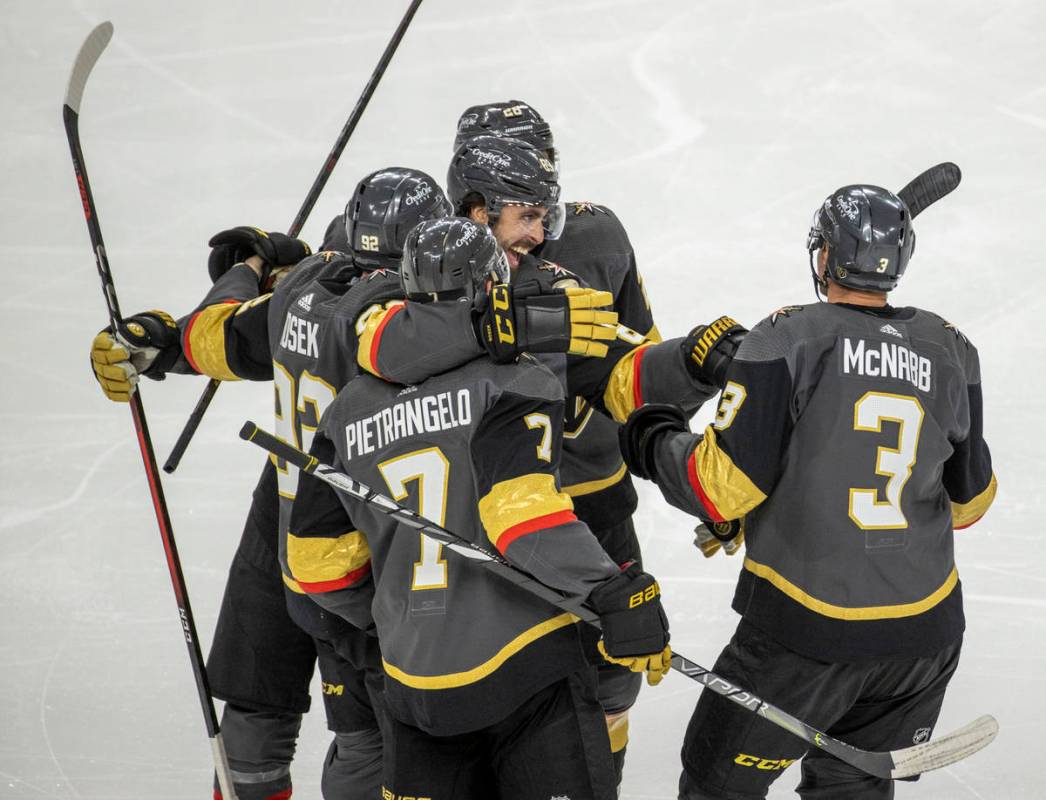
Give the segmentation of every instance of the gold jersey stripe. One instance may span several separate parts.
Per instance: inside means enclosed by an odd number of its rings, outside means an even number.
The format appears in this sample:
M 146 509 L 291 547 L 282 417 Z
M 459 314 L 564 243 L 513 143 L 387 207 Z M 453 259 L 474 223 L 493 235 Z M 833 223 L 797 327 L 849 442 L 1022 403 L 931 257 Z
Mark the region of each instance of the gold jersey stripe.
M 663 341 L 663 338 L 655 323 L 647 333 L 646 333 L 644 338 L 654 343 L 659 343 Z
M 724 520 L 738 520 L 765 500 L 766 496 L 718 445 L 718 439 L 714 427 L 709 425 L 692 455 L 694 471 L 702 490 L 714 507 L 711 511 L 717 511 Z
M 496 483 L 479 502 L 478 507 L 481 521 L 492 544 L 496 545 L 501 534 L 512 527 L 530 520 L 564 511 L 572 511 L 573 505 L 569 496 L 557 490 L 554 476 L 549 474 L 533 473 Z
M 922 600 L 904 604 L 862 607 L 847 607 L 831 604 L 816 598 L 796 586 L 769 566 L 755 562 L 750 558 L 746 557 L 744 564 L 745 569 L 768 581 L 775 587 L 795 601 L 812 611 L 826 617 L 849 621 L 892 619 L 914 616 L 928 611 L 950 595 L 958 580 L 957 570 L 954 566 L 941 586 Z
M 295 580 L 281 571 L 283 582 L 290 590 L 298 594 L 305 594 L 305 592 Z
M 321 583 L 340 579 L 365 565 L 370 560 L 370 553 L 366 537 L 358 531 L 351 531 L 336 537 L 303 537 L 287 533 L 287 563 L 294 580 L 306 583 Z
M 241 379 L 231 369 L 227 361 L 224 322 L 235 314 L 240 307 L 239 303 L 222 303 L 204 308 L 191 319 L 186 332 L 184 350 L 189 363 L 200 373 L 224 381 L 235 381 Z
M 629 727 L 628 710 L 616 714 L 607 716 L 606 719 L 612 754 L 624 750 L 628 743 L 628 735 Z
M 997 481 L 993 473 L 986 489 L 966 503 L 951 502 L 953 521 L 953 527 L 957 529 L 969 526 L 981 518 L 992 504 L 995 498 L 997 490 Z
M 637 406 L 637 395 L 642 396 L 637 390 L 639 386 L 638 362 L 642 360 L 642 353 L 654 343 L 648 342 L 629 351 L 613 368 L 603 396 L 605 406 L 617 423 L 624 424 L 631 413 Z
M 375 311 L 368 316 L 360 336 L 357 351 L 357 361 L 361 368 L 378 377 L 382 377 L 376 364 L 381 334 L 390 319 L 398 312 L 404 309 L 404 301 L 392 301 L 383 308 Z
M 605 478 L 574 484 L 563 486 L 562 491 L 566 494 L 572 497 L 576 497 L 594 493 L 601 491 L 614 485 L 621 481 L 627 473 L 627 466 L 623 463 L 620 468 L 611 475 Z
M 436 690 L 465 686 L 476 682 L 490 675 L 498 669 L 511 657 L 542 637 L 578 621 L 578 617 L 570 613 L 562 613 L 525 631 L 506 644 L 491 658 L 471 669 L 459 672 L 440 675 L 424 676 L 410 674 L 383 659 L 383 665 L 387 675 L 400 683 L 415 689 Z

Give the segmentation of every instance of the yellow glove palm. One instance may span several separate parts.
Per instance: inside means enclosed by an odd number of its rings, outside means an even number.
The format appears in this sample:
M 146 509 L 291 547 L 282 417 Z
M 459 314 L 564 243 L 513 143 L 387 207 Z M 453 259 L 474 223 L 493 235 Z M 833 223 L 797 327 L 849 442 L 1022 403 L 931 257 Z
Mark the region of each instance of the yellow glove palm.
M 614 657 L 607 654 L 602 639 L 597 644 L 597 648 L 604 659 L 611 663 L 625 667 L 635 673 L 646 673 L 647 683 L 652 686 L 657 685 L 670 670 L 672 653 L 668 645 L 661 651 L 657 653 L 624 657 Z

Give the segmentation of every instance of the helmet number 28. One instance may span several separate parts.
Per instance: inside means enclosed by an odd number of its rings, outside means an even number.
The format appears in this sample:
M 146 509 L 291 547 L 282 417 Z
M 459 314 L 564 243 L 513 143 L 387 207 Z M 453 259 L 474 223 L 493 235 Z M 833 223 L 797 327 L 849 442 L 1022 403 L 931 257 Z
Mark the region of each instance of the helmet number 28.
M 876 454 L 875 475 L 886 476 L 885 501 L 880 501 L 878 488 L 849 488 L 849 516 L 860 529 L 903 529 L 909 526 L 901 508 L 901 495 L 915 465 L 924 411 L 919 400 L 912 396 L 869 391 L 855 402 L 853 427 L 855 431 L 881 433 L 883 422 L 896 422 L 898 426 L 897 447 L 878 446 Z

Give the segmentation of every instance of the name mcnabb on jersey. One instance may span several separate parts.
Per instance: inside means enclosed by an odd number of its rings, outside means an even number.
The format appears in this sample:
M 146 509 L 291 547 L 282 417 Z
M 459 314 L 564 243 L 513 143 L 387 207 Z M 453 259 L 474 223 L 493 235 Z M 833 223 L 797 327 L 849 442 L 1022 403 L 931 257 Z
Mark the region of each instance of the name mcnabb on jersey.
M 401 439 L 421 434 L 445 431 L 470 424 L 472 420 L 471 393 L 468 388 L 455 391 L 446 391 L 396 402 L 372 415 L 352 422 L 345 427 L 346 443 L 346 460 L 380 450 Z M 410 387 L 405 392 L 413 391 Z
M 855 374 L 860 376 L 890 378 L 907 381 L 922 392 L 930 392 L 932 385 L 933 366 L 930 359 L 920 355 L 909 347 L 898 343 L 860 339 L 845 337 L 843 341 L 842 360 L 842 370 L 844 374 Z

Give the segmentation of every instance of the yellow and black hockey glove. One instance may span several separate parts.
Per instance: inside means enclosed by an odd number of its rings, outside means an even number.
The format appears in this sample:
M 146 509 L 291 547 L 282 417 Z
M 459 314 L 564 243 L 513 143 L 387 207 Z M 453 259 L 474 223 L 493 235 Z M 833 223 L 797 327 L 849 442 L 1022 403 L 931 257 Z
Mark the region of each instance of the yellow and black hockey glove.
M 721 389 L 725 384 L 726 372 L 748 330 L 728 316 L 722 316 L 709 324 L 696 326 L 681 343 L 687 368 L 692 378 L 698 381 Z
M 125 319 L 115 335 L 109 326 L 94 337 L 90 355 L 94 374 L 106 396 L 115 402 L 127 402 L 141 374 L 156 380 L 162 380 L 181 354 L 180 336 L 177 322 L 164 311 L 154 310 L 140 313 Z
M 670 669 L 671 657 L 667 617 L 661 604 L 659 586 L 654 578 L 632 562 L 619 574 L 603 582 L 589 595 L 587 603 L 599 616 L 602 629 L 602 637 L 597 645 L 599 652 L 609 662 L 623 666 L 634 672 L 646 674 L 648 684 L 655 686 Z
M 708 525 L 703 522 L 696 527 L 694 544 L 706 558 L 710 558 L 721 550 L 729 557 L 739 552 L 744 542 L 744 534 L 742 522 L 738 520 L 732 520 Z
M 498 284 L 492 288 L 486 306 L 476 319 L 476 337 L 496 363 L 510 363 L 522 353 L 561 352 L 579 356 L 606 357 L 608 350 L 607 343 L 616 339 L 618 316 L 615 311 L 606 309 L 613 304 L 613 295 L 608 292 L 576 287 L 546 290 L 534 279 L 515 284 Z

